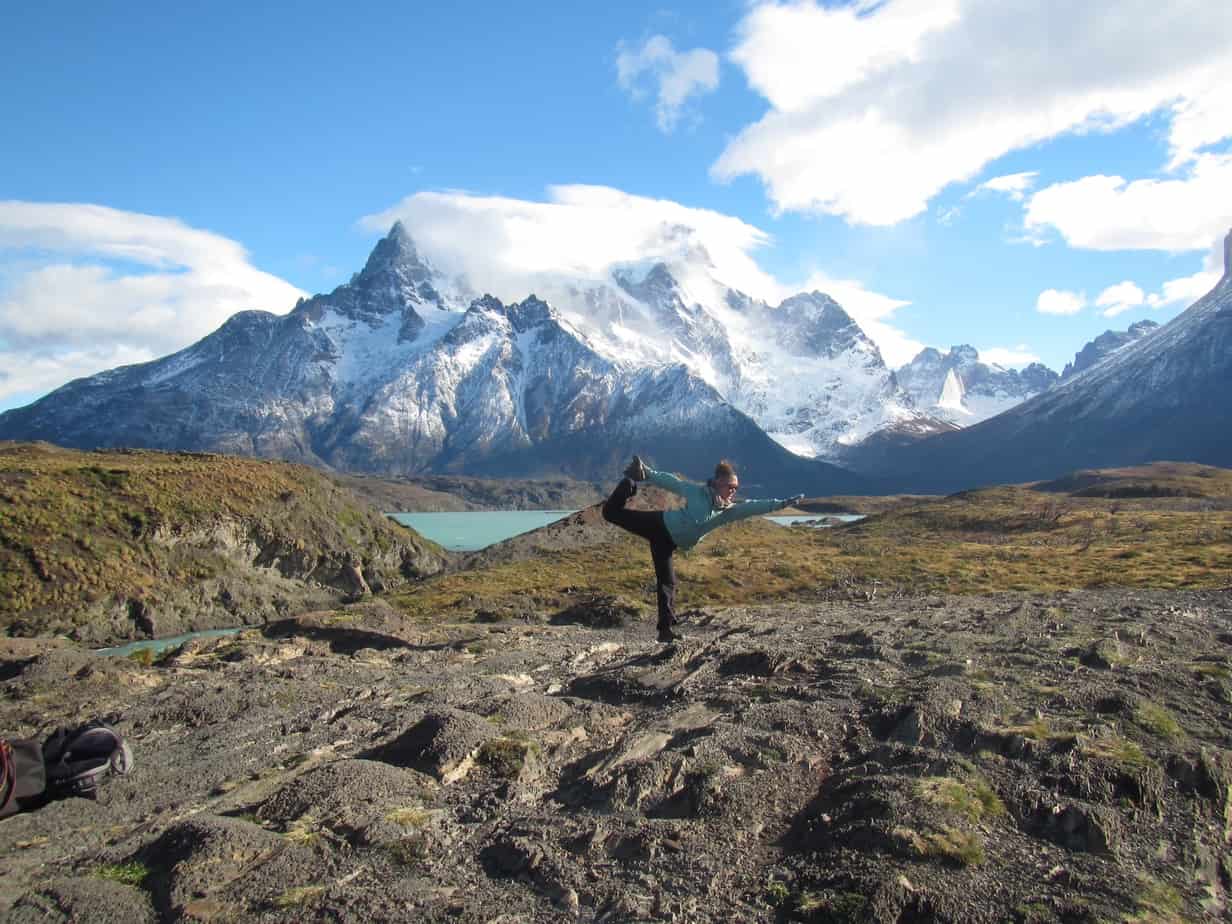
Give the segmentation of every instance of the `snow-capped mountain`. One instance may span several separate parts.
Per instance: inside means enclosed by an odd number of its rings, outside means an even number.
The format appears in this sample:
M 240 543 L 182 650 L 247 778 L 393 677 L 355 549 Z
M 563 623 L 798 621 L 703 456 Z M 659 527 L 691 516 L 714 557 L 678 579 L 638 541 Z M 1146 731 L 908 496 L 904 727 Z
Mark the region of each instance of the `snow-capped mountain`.
M 1039 363 L 1033 363 L 1019 371 L 980 361 L 978 351 L 968 345 L 957 345 L 944 354 L 933 348 L 925 348 L 909 363 L 896 371 L 898 382 L 921 410 L 958 426 L 968 426 L 994 416 L 1051 387 L 1059 379 L 1056 373 Z
M 636 450 L 660 466 L 702 475 L 720 455 L 734 455 L 756 479 L 784 492 L 850 490 L 858 480 L 835 467 L 791 455 L 683 363 L 634 364 L 601 354 L 573 323 L 534 295 L 509 306 L 489 296 L 472 300 L 464 281 L 447 279 L 421 258 L 404 228 L 398 223 L 348 284 L 300 303 L 285 317 L 258 311 L 240 312 L 198 343 L 158 361 L 116 369 L 70 383 L 35 404 L 0 415 L 0 439 L 43 439 L 72 447 L 125 446 L 233 452 L 300 460 L 355 471 L 390 473 L 453 471 L 511 476 L 565 472 L 580 477 L 610 479 Z
M 835 300 L 819 292 L 801 293 L 773 306 L 724 284 L 705 252 L 695 247 L 681 259 L 633 268 L 617 268 L 607 280 L 565 283 L 552 289 L 547 299 L 578 327 L 600 352 L 630 366 L 648 367 L 681 363 L 759 424 L 772 438 L 794 453 L 834 461 L 845 448 L 886 427 L 907 427 L 935 433 L 941 424 L 915 408 L 884 362 L 877 347 Z
M 1225 239 L 1225 271 L 1216 287 L 1167 324 L 1118 349 L 1036 397 L 975 426 L 923 440 L 892 455 L 865 458 L 863 468 L 888 478 L 887 488 L 910 491 L 949 491 L 992 483 L 1020 482 L 1050 478 L 1081 468 L 1128 465 L 1160 460 L 1189 461 L 1232 467 L 1232 408 L 1226 398 L 1232 379 L 1232 235 Z
M 1092 366 L 1107 355 L 1136 340 L 1156 330 L 1159 326 L 1155 321 L 1143 320 L 1133 324 L 1125 331 L 1108 330 L 1085 345 L 1075 356 L 1074 360 L 1066 365 L 1061 375 L 1061 380 L 1066 380 Z

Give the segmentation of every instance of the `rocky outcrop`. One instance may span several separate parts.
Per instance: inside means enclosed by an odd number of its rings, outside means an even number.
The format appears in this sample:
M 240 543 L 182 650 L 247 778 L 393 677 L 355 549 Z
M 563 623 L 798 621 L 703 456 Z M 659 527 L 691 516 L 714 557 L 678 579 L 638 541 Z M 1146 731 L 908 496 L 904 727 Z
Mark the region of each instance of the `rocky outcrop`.
M 1132 324 L 1125 332 L 1108 330 L 1085 345 L 1075 356 L 1074 360 L 1066 365 L 1061 375 L 1061 380 L 1066 380 L 1093 366 L 1106 356 L 1152 332 L 1160 326 L 1151 320 L 1143 320 Z

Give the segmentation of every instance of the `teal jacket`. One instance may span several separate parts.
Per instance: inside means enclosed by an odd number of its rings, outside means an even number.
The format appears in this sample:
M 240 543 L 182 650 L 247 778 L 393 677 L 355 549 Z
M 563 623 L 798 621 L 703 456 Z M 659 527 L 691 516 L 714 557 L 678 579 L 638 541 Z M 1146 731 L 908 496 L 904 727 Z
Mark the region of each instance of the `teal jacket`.
M 725 508 L 714 508 L 711 493 L 706 485 L 685 481 L 667 473 L 646 468 L 647 482 L 678 495 L 686 501 L 684 507 L 664 511 L 664 524 L 677 547 L 686 551 L 692 548 L 710 531 L 746 518 L 782 509 L 789 501 L 779 499 L 751 500 L 735 503 Z

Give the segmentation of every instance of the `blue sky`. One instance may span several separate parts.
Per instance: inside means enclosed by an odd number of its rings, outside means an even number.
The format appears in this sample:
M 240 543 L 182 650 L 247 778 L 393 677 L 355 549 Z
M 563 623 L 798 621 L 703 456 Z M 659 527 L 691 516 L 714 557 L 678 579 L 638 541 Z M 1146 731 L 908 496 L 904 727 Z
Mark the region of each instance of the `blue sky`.
M 662 254 L 666 228 L 681 225 L 763 298 L 816 287 L 837 297 L 898 366 L 921 347 L 971 343 L 989 360 L 1018 366 L 1037 358 L 1058 371 L 1095 334 L 1145 318 L 1168 321 L 1217 280 L 1232 207 L 1232 5 L 1206 0 L 1085 4 L 1015 0 L 906 0 L 824 3 L 707 2 L 699 4 L 204 4 L 195 9 L 135 2 L 8 10 L 0 64 L 0 118 L 8 131 L 0 152 L 0 409 L 21 405 L 78 376 L 163 355 L 200 338 L 241 307 L 287 311 L 298 295 L 326 291 L 347 280 L 396 216 L 437 263 L 483 275 L 478 285 L 515 298 L 522 265 L 548 272 Z

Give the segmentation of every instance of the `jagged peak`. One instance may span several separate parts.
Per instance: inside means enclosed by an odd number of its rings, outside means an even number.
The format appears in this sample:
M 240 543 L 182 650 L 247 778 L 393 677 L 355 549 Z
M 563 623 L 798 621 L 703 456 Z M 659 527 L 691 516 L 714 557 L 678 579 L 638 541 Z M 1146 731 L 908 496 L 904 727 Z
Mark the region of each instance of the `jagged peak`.
M 499 299 L 489 293 L 485 293 L 484 295 L 473 300 L 468 307 L 468 312 L 481 312 L 486 311 L 490 312 L 505 313 L 505 306 Z
M 612 275 L 617 284 L 626 290 L 670 289 L 678 287 L 678 283 L 671 269 L 665 261 L 658 260 L 653 262 L 626 264 L 613 268 Z
M 547 302 L 532 294 L 520 302 L 505 304 L 491 294 L 487 294 L 473 300 L 468 309 L 468 314 L 496 314 L 508 319 L 514 330 L 523 331 L 541 322 L 558 319 L 556 314 Z
M 797 293 L 787 298 L 780 304 L 780 309 L 792 306 L 815 306 L 825 310 L 836 310 L 846 315 L 846 311 L 829 295 L 814 289 L 813 291 Z
M 979 362 L 979 352 L 972 346 L 965 344 L 951 346 L 949 353 L 949 358 L 957 363 L 966 364 L 973 364 Z
M 375 245 L 362 271 L 357 275 L 355 282 L 361 284 L 391 272 L 419 281 L 432 275 L 432 269 L 421 257 L 411 236 L 402 222 L 399 220 L 394 222 L 388 234 Z
M 557 319 L 553 310 L 545 301 L 532 294 L 521 302 L 509 306 L 506 312 L 515 330 L 523 331 L 537 324 Z
M 1140 335 L 1159 327 L 1158 323 L 1149 319 L 1144 319 L 1131 324 L 1128 329 L 1128 333 L 1136 335 Z
M 942 359 L 942 355 L 940 351 L 933 347 L 925 347 L 918 352 L 908 365 L 914 365 L 925 362 L 932 363 L 939 363 Z
M 1224 268 L 1223 279 L 1232 279 L 1232 229 L 1230 229 L 1224 239 Z

